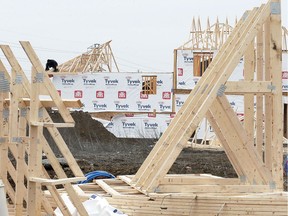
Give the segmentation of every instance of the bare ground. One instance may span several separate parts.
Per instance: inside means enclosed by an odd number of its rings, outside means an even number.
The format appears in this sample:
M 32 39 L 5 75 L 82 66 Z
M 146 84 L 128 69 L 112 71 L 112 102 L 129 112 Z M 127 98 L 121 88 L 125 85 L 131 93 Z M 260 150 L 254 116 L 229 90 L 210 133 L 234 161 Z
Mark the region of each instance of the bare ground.
M 117 138 L 105 129 L 101 123 L 92 119 L 88 113 L 80 112 L 74 112 L 72 115 L 76 123 L 75 128 L 60 128 L 59 130 L 72 153 L 76 159 L 84 174 L 96 170 L 103 170 L 115 175 L 135 174 L 157 141 L 153 139 L 129 139 Z M 235 172 L 223 149 L 219 148 L 192 148 L 190 147 L 183 150 L 171 168 L 169 173 L 178 174 L 207 173 L 223 177 L 237 177 Z M 61 155 L 53 143 L 52 139 L 48 134 L 46 130 L 44 133 L 55 152 L 58 157 L 63 157 Z M 51 115 L 55 122 L 59 122 L 61 118 L 58 113 L 52 111 Z M 69 174 L 70 170 L 67 166 L 65 169 Z

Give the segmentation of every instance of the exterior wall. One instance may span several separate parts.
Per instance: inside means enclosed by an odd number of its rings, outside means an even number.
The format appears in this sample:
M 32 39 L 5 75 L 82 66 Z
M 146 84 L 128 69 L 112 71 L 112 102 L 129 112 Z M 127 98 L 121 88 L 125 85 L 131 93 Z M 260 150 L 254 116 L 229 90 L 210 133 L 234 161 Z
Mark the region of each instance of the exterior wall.
M 80 99 L 84 105 L 83 111 L 91 112 L 145 112 L 143 113 L 152 112 L 172 112 L 172 95 L 171 90 L 173 73 L 146 74 L 140 73 L 102 73 L 90 73 L 71 75 L 55 75 L 53 78 L 53 82 L 55 86 L 62 98 L 73 99 Z M 142 75 L 157 75 L 157 94 L 154 95 L 150 94 L 142 95 Z
M 85 104 L 83 111 L 92 112 L 119 112 L 119 115 L 114 116 L 111 121 L 107 121 L 99 119 L 107 129 L 117 137 L 144 138 L 159 138 L 169 125 L 173 119 L 174 115 L 172 111 L 178 112 L 188 97 L 188 94 L 175 94 L 174 102 L 175 110 L 172 110 L 173 103 L 171 89 L 173 89 L 172 82 L 173 73 L 165 74 L 159 73 L 150 75 L 157 75 L 157 95 L 141 96 L 142 86 L 142 75 L 149 75 L 141 73 L 98 73 L 88 74 L 84 74 L 70 75 L 57 75 L 53 77 L 53 82 L 61 95 L 61 97 L 69 99 L 78 98 Z M 193 76 L 193 50 L 177 50 L 177 58 L 176 89 L 193 89 L 200 78 Z M 215 135 L 208 122 L 204 119 L 197 130 L 197 139 L 213 139 Z M 232 107 L 241 119 L 244 113 L 243 96 L 239 96 L 227 95 Z M 282 63 L 283 73 L 283 92 L 288 92 L 288 53 L 283 53 Z M 243 79 L 243 74 L 244 64 L 242 58 L 230 78 L 229 81 L 237 81 Z M 287 97 L 283 97 L 283 103 L 288 103 Z M 121 112 L 126 113 L 136 112 L 134 114 L 121 114 Z M 98 97 L 96 92 L 101 93 Z M 142 114 L 135 114 L 141 112 Z

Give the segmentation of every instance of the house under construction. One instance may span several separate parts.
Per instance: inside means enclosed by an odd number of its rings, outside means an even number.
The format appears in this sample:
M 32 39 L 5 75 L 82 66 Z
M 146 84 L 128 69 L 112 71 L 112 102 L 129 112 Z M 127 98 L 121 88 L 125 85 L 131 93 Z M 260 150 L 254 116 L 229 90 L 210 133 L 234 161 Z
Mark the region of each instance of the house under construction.
M 93 183 L 77 185 L 73 183 L 86 179 L 59 133 L 58 128 L 74 126 L 74 122 L 67 107 L 78 108 L 82 105 L 79 100 L 62 100 L 48 76 L 29 42 L 25 41 L 19 42 L 32 64 L 32 78 L 29 82 L 11 49 L 8 45 L 0 45 L 1 49 L 13 69 L 10 75 L 0 61 L 0 118 L 2 122 L 0 130 L 0 173 L 9 201 L 9 215 L 53 215 L 57 206 L 64 215 L 72 215 L 63 198 L 67 194 L 72 204 L 81 216 L 89 215 L 82 203 L 94 194 L 102 195 L 112 205 L 129 215 L 277 215 L 287 215 L 288 193 L 283 191 L 283 121 L 281 64 L 282 50 L 281 8 L 279 0 L 270 0 L 265 4 L 246 12 L 233 29 L 189 95 L 185 102 L 135 175 L 119 176 L 115 179 L 97 180 Z M 213 128 L 238 176 L 237 178 L 223 178 L 207 174 L 174 175 L 167 173 L 185 146 L 189 138 L 203 118 L 207 118 Z M 75 176 L 68 178 L 59 163 L 49 144 L 43 135 L 44 126 L 48 130 Z M 230 94 L 243 94 L 245 122 L 242 124 L 230 104 L 226 92 L 228 88 Z M 242 56 L 245 60 L 244 69 L 244 80 L 227 82 Z M 59 179 L 51 179 L 42 163 L 42 153 L 45 153 Z M 63 118 L 63 122 L 53 122 L 46 109 L 48 107 L 56 107 Z M 254 98 L 256 94 L 256 130 L 254 126 Z M 40 95 L 48 95 L 52 100 L 42 100 Z M 258 66 L 255 73 L 254 65 Z

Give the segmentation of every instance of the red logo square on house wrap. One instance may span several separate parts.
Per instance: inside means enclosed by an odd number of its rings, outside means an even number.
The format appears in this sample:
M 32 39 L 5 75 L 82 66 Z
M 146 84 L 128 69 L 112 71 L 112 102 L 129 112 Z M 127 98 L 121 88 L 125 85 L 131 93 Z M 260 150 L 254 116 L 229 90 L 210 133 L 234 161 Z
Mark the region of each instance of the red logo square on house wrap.
M 140 99 L 148 99 L 149 95 L 147 94 L 143 94 L 141 91 L 140 94 Z
M 126 99 L 126 91 L 118 91 L 118 98 L 121 99 Z
M 166 99 L 167 100 L 171 99 L 171 92 L 163 92 L 162 95 L 162 99 Z
M 74 98 L 82 98 L 83 96 L 83 91 L 81 90 L 75 90 L 74 93 Z
M 183 68 L 178 68 L 178 76 L 183 76 Z
M 101 90 L 102 91 L 96 91 L 96 98 L 104 98 L 105 94 L 105 92 Z

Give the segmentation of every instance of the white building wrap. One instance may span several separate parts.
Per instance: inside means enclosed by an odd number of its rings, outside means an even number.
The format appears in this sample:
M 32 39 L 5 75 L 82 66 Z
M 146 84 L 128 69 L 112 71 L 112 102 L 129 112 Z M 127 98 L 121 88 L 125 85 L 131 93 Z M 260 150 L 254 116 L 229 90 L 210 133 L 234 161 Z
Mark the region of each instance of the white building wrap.
M 111 121 L 106 126 L 107 129 L 117 137 L 126 138 L 124 137 L 137 138 L 159 138 L 164 132 L 174 117 L 174 114 L 158 114 L 156 115 L 148 114 L 126 115 L 120 114 L 113 117 Z
M 172 95 L 171 91 L 172 85 L 172 73 L 165 73 L 157 74 L 157 94 L 153 95 L 142 94 L 142 75 L 156 75 L 154 74 L 132 73 L 96 73 L 90 74 L 84 73 L 86 74 L 68 75 L 54 75 L 53 82 L 55 86 L 62 98 L 71 99 L 80 99 L 84 105 L 83 111 L 92 112 L 105 112 L 109 111 L 116 112 L 154 112 L 154 108 L 156 112 L 172 112 Z
M 114 116 L 110 122 L 101 120 L 104 126 L 117 137 L 144 138 L 159 138 L 173 119 L 175 114 L 165 114 L 164 112 L 172 112 L 172 73 L 142 74 L 144 73 L 95 73 L 91 74 L 64 75 L 54 75 L 53 82 L 62 98 L 70 99 L 79 98 L 84 104 L 83 110 L 89 112 L 143 112 L 143 114 L 137 114 L 127 115 L 121 114 Z M 189 50 L 177 50 L 177 89 L 193 89 L 200 78 L 193 76 L 193 51 Z M 157 75 L 157 95 L 142 95 L 142 75 Z M 204 119 L 197 130 L 197 139 L 213 139 L 215 135 L 207 120 Z M 239 117 L 243 118 L 244 111 L 243 96 L 236 96 L 228 95 L 229 102 Z M 283 52 L 282 65 L 283 91 L 288 93 L 288 54 Z M 243 79 L 244 65 L 242 58 L 230 77 L 228 81 L 238 81 Z M 175 110 L 176 114 L 180 110 L 187 98 L 189 94 L 175 94 Z M 163 112 L 163 114 L 144 114 L 148 112 L 154 112 Z M 284 103 L 288 103 L 288 99 L 284 97 Z

